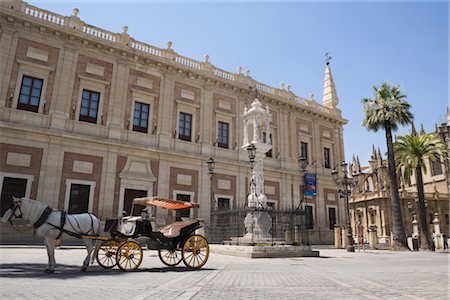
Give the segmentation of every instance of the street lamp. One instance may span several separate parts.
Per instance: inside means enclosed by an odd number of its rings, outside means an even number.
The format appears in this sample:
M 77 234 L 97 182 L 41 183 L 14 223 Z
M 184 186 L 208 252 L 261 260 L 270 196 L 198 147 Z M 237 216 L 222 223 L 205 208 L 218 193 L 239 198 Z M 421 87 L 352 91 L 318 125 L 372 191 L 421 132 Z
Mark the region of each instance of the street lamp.
M 340 179 L 338 171 L 335 168 L 331 173 L 333 179 L 340 187 L 339 191 L 341 196 L 345 199 L 347 213 L 348 223 L 348 230 L 347 235 L 348 241 L 346 250 L 349 252 L 354 252 L 354 242 L 353 237 L 350 217 L 349 200 L 349 196 L 351 192 L 351 186 L 357 183 L 353 178 L 348 178 L 348 173 L 347 164 L 344 160 L 341 164 L 341 168 L 343 173 L 343 175 Z
M 213 189 L 212 180 L 215 173 L 214 174 L 215 161 L 211 156 L 207 161 L 208 171 L 208 175 L 210 178 L 210 186 L 211 204 L 211 208 L 212 210 L 212 206 L 215 202 L 214 196 L 213 193 Z
M 303 208 L 302 206 L 301 206 L 304 200 L 305 185 L 305 181 L 301 186 L 300 200 L 300 204 L 299 204 L 301 212 L 304 212 L 304 218 L 306 233 L 306 244 L 309 245 L 309 237 L 307 212 L 306 211 L 306 203 Z M 299 171 L 300 175 L 304 177 L 306 173 L 307 169 L 307 160 L 303 153 L 302 153 L 300 157 L 298 159 Z

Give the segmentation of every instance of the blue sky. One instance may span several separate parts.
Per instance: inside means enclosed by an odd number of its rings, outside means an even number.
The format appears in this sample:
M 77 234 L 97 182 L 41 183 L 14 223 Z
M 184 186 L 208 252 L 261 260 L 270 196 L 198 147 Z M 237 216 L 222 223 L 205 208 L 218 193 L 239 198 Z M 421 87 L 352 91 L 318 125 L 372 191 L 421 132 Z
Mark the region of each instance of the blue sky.
M 370 156 L 372 144 L 379 146 L 383 154 L 386 150 L 384 132 L 372 133 L 362 127 L 363 109 L 360 99 L 373 96 L 372 87 L 386 81 L 401 86 L 411 105 L 417 128 L 422 122 L 426 131 L 434 130 L 434 123 L 444 122 L 449 104 L 449 1 L 334 1 L 248 1 L 244 2 L 238 1 L 166 1 L 162 2 L 148 1 L 129 2 L 121 1 L 80 1 L 76 2 L 60 1 L 28 1 L 28 3 L 65 15 L 71 15 L 73 7 L 80 9 L 79 17 L 87 23 L 115 32 L 121 32 L 124 25 L 128 25 L 130 37 L 160 47 L 165 47 L 168 40 L 172 41 L 174 50 L 185 56 L 199 60 L 206 54 L 210 55 L 210 60 L 215 66 L 233 72 L 240 66 L 251 71 L 250 76 L 263 83 L 278 87 L 280 82 L 288 83 L 297 95 L 307 98 L 312 92 L 318 102 L 322 100 L 325 65 L 324 54 L 328 51 L 332 57 L 331 66 L 340 102 L 338 106 L 349 123 L 344 128 L 344 137 L 346 160 L 350 160 L 353 154 L 358 154 L 362 163 L 366 163 Z M 405 134 L 409 129 L 401 129 L 396 134 Z

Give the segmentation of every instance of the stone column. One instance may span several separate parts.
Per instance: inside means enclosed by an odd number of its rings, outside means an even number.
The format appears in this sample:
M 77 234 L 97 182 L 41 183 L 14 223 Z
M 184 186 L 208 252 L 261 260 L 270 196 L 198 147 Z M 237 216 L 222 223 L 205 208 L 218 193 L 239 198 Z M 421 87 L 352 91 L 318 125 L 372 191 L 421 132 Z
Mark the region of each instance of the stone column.
M 125 107 L 124 102 L 127 98 L 128 87 L 129 69 L 127 64 L 125 61 L 119 60 L 113 72 L 112 84 L 110 94 L 110 110 L 108 116 L 108 137 L 111 139 L 120 139 L 121 131 L 124 125 L 123 123 L 125 118 Z
M 369 241 L 369 245 L 372 249 L 376 249 L 377 239 L 377 227 L 375 226 L 370 226 L 369 229 L 369 238 L 368 236 Z
M 1 28 L 0 43 L 0 107 L 4 106 L 7 107 L 12 104 L 12 99 L 10 99 L 13 95 L 7 95 L 8 87 L 9 82 L 14 61 L 15 50 L 17 45 L 17 37 L 14 37 L 16 30 L 5 27 Z M 19 97 L 16 94 L 15 97 Z
M 341 245 L 343 249 L 346 249 L 348 244 L 348 226 L 343 226 L 342 229 L 341 233 L 342 235 L 341 234 L 342 245 Z
M 335 224 L 334 229 L 334 234 L 335 248 L 337 249 L 341 249 L 342 247 L 341 228 L 339 225 Z
M 173 75 L 170 75 L 165 72 L 161 78 L 161 90 L 160 94 L 161 96 L 158 115 L 158 128 L 160 128 L 159 139 L 159 146 L 162 148 L 168 149 L 169 147 L 173 132 L 174 129 L 172 125 L 175 106 L 174 95 L 174 79 Z
M 434 233 L 433 235 L 434 239 L 435 249 L 438 250 L 442 249 L 443 247 L 442 235 L 440 231 L 440 227 L 438 215 L 437 213 L 434 213 L 434 217 L 432 223 L 433 223 Z

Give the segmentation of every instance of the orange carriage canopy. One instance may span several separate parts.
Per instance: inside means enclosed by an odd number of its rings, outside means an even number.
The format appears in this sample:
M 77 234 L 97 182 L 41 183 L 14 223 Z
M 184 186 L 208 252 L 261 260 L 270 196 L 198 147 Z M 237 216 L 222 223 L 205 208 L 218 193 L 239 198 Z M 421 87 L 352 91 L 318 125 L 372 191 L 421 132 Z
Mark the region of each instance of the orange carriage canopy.
M 163 198 L 156 196 L 151 197 L 133 198 L 133 204 L 140 205 L 146 205 L 160 207 L 168 209 L 172 209 L 176 210 L 179 209 L 194 208 L 198 208 L 200 204 L 196 203 L 193 203 L 175 200 Z

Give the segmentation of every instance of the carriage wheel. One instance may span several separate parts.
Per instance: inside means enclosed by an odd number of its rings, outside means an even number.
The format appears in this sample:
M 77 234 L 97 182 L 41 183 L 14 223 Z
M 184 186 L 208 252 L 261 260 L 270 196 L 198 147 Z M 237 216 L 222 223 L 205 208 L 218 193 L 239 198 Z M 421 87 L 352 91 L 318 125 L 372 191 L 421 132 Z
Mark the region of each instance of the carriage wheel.
M 97 263 L 102 267 L 108 269 L 112 268 L 117 265 L 116 257 L 117 249 L 119 244 L 115 241 L 104 241 L 101 245 L 97 254 L 96 259 Z
M 199 235 L 191 235 L 185 242 L 182 248 L 182 258 L 184 263 L 188 268 L 193 269 L 198 269 L 202 267 L 206 262 L 209 256 L 209 246 L 207 240 L 203 236 Z
M 131 241 L 126 241 L 121 244 L 118 249 L 116 256 L 116 261 L 119 267 L 123 271 L 133 271 L 137 269 L 141 263 L 143 256 L 143 252 L 141 246 L 137 242 L 129 240 Z
M 182 258 L 181 250 L 178 249 L 176 250 L 158 249 L 158 254 L 160 259 L 165 265 L 170 266 L 172 267 L 177 265 L 181 262 Z

